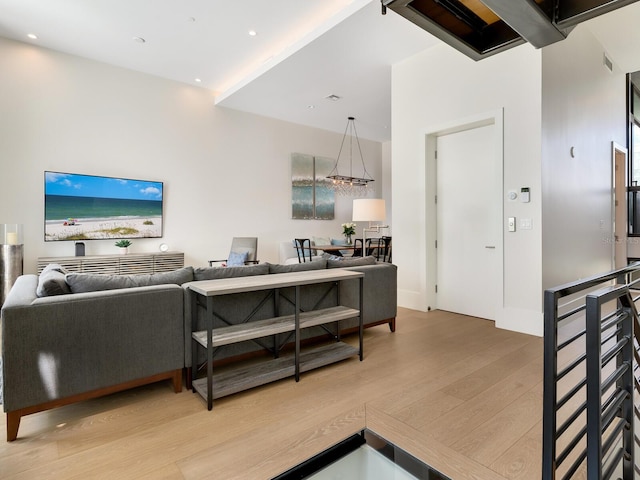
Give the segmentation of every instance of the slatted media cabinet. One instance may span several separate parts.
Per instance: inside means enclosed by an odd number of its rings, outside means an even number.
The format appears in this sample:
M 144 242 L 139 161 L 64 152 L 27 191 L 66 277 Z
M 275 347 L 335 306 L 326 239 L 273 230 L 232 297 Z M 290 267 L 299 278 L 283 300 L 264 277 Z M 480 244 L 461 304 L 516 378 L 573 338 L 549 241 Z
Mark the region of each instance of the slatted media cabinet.
M 184 253 L 180 252 L 139 253 L 59 257 L 39 257 L 37 262 L 38 274 L 49 264 L 54 263 L 59 264 L 70 272 L 81 273 L 128 274 L 147 274 L 172 271 L 184 267 Z
M 199 281 L 191 283 L 189 287 L 195 294 L 192 298 L 192 365 L 197 365 L 198 348 L 205 348 L 207 353 L 207 378 L 194 379 L 192 383 L 193 391 L 199 393 L 207 402 L 207 407 L 211 411 L 214 398 L 218 398 L 281 379 L 293 376 L 299 381 L 301 373 L 358 355 L 363 361 L 363 283 L 364 273 L 340 269 L 321 270 Z M 213 309 L 216 296 L 263 290 L 277 290 L 289 287 L 295 287 L 295 314 L 253 321 L 213 329 Z M 295 350 L 293 354 L 266 360 L 257 365 L 241 366 L 213 374 L 213 348 L 234 343 L 261 338 L 287 332 L 294 332 Z M 359 310 L 340 305 L 308 312 L 301 312 L 301 286 L 332 282 L 339 288 L 338 282 L 350 279 L 359 279 Z M 335 343 L 308 348 L 301 352 L 301 329 L 337 322 L 355 317 L 359 317 L 359 349 L 342 342 L 338 333 Z M 206 309 L 206 330 L 197 331 L 198 308 Z

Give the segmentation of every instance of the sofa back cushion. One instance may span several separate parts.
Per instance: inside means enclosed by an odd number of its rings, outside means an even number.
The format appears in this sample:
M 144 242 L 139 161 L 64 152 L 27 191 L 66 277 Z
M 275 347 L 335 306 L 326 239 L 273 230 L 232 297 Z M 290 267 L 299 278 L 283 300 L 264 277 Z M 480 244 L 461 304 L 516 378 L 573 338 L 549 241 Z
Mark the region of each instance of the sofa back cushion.
M 71 290 L 66 282 L 65 277 L 67 273 L 66 269 L 58 264 L 48 264 L 39 275 L 36 293 L 37 297 L 42 297 L 67 294 L 71 293 Z
M 269 273 L 272 274 L 295 272 L 303 271 L 327 269 L 327 261 L 323 259 L 321 260 L 315 260 L 311 262 L 288 264 L 284 265 L 278 264 L 267 264 L 269 267 Z
M 376 258 L 373 256 L 366 256 L 364 257 L 344 257 L 340 260 L 331 260 L 331 259 L 327 261 L 327 268 L 342 268 L 355 266 L 372 265 L 376 264 Z
M 184 267 L 173 271 L 150 274 L 114 275 L 82 273 L 70 273 L 66 275 L 66 281 L 70 288 L 72 293 L 78 293 L 126 288 L 155 285 L 172 284 L 182 285 L 182 284 L 193 280 L 193 267 Z
M 198 281 L 203 280 L 212 280 L 216 279 L 240 277 L 258 275 L 265 275 L 269 273 L 269 267 L 267 263 L 262 264 L 233 267 L 210 267 L 194 268 L 194 280 Z

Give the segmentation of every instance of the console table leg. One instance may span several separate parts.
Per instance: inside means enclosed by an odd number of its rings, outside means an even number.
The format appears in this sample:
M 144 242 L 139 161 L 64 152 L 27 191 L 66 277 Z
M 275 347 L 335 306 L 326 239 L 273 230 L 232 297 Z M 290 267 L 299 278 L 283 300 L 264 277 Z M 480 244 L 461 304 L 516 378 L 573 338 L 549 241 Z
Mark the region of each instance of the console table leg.
M 207 296 L 207 303 L 206 313 L 207 319 L 207 407 L 209 411 L 212 410 L 213 404 L 212 386 L 213 349 L 212 342 L 213 320 L 213 297 Z
M 359 342 L 359 358 L 361 362 L 363 359 L 363 343 L 364 324 L 363 320 L 364 310 L 364 277 L 360 277 L 359 280 Z
M 296 284 L 295 289 L 295 381 L 298 382 L 300 378 L 300 286 Z

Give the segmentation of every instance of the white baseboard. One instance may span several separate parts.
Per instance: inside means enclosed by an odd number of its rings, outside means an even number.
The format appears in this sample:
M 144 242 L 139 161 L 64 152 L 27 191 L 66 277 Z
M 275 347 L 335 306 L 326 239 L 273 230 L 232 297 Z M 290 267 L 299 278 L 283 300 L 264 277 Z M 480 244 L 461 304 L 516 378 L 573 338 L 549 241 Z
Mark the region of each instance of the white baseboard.
M 542 311 L 536 311 L 505 307 L 502 311 L 500 318 L 496 322 L 496 327 L 521 333 L 542 337 L 544 333 L 544 316 Z
M 499 314 L 499 318 L 495 322 L 495 327 L 525 334 L 542 337 L 544 333 L 544 317 L 542 311 L 536 311 L 514 308 L 505 307 Z M 434 305 L 428 305 L 428 301 L 418 292 L 398 289 L 398 306 L 423 312 L 436 309 Z
M 429 311 L 429 306 L 424 297 L 420 292 L 398 289 L 398 306 L 401 307 L 421 311 Z

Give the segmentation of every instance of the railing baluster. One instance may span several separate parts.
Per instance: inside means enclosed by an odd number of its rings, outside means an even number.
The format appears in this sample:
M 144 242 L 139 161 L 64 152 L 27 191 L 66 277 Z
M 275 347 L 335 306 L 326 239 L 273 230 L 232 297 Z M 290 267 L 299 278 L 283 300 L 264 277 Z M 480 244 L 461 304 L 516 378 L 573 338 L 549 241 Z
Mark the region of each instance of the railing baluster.
M 585 466 L 588 480 L 598 480 L 612 477 L 631 480 L 640 470 L 634 459 L 635 444 L 640 445 L 640 440 L 634 433 L 634 423 L 640 420 L 640 411 L 632 401 L 636 390 L 640 392 L 639 380 L 634 374 L 640 362 L 640 321 L 634 302 L 640 300 L 631 296 L 630 285 L 637 289 L 638 280 L 630 280 L 640 272 L 640 262 L 619 270 L 595 276 L 545 291 L 544 300 L 545 329 L 544 350 L 543 480 L 554 480 L 558 478 L 569 480 L 578 474 L 583 475 Z M 571 302 L 570 310 L 560 306 L 560 302 Z M 557 443 L 561 437 L 564 448 L 559 453 Z M 571 459 L 571 465 L 564 465 L 564 461 Z M 558 364 L 563 365 L 563 371 L 558 371 Z M 559 314 L 561 307 L 566 313 Z M 559 391 L 564 395 L 558 399 Z
M 600 480 L 602 476 L 602 453 L 601 434 L 602 430 L 601 379 L 601 309 L 599 298 L 592 295 L 587 295 L 586 302 L 586 319 L 587 327 L 586 340 L 587 362 L 587 461 L 587 480 Z

